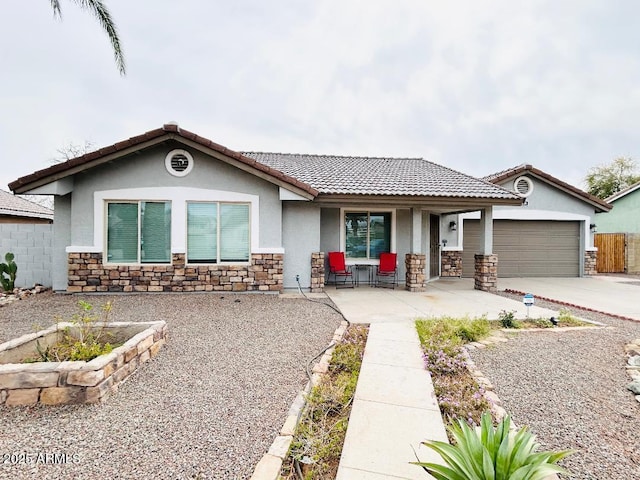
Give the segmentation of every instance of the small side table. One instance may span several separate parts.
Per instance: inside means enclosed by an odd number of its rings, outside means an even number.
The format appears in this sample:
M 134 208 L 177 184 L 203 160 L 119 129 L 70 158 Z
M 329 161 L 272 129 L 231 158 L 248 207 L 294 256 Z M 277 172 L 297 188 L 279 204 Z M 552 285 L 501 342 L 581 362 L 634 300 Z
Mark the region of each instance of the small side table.
M 366 270 L 367 272 L 367 284 L 369 285 L 373 284 L 372 279 L 375 265 L 369 264 L 355 264 L 355 278 L 356 286 L 360 286 L 360 272 Z

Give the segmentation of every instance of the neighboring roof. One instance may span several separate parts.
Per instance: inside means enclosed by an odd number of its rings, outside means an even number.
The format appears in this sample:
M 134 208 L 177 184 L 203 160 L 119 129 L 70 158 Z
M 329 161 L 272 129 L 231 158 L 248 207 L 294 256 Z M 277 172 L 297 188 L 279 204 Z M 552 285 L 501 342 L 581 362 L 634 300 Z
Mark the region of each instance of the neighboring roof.
M 322 194 L 390 195 L 470 198 L 512 199 L 516 196 L 513 193 L 492 184 L 420 158 L 390 158 L 272 153 L 252 152 L 244 152 L 245 155 L 308 184 Z
M 460 199 L 464 204 L 473 199 L 504 204 L 520 204 L 521 198 L 514 193 L 485 181 L 430 162 L 420 158 L 389 158 L 269 153 L 244 153 L 236 152 L 181 128 L 174 124 L 167 124 L 160 128 L 25 176 L 8 185 L 13 192 L 22 193 L 89 169 L 93 167 L 169 140 L 174 140 L 228 162 L 279 185 L 303 192 L 310 199 L 322 194 L 324 198 L 333 195 L 362 195 L 375 196 L 381 199 L 392 197 L 427 197 Z
M 50 209 L 20 197 L 11 194 L 11 193 L 0 190 L 0 215 L 4 215 L 20 217 L 41 218 L 53 220 L 54 216 L 54 212 Z
M 639 189 L 640 189 L 640 182 L 638 182 L 634 184 L 607 198 L 605 202 L 611 203 Z
M 260 174 L 274 183 L 284 183 L 301 190 L 314 197 L 318 192 L 309 186 L 280 172 L 258 163 L 254 160 L 205 138 L 183 129 L 174 124 L 165 124 L 162 128 L 156 129 L 86 154 L 52 166 L 20 178 L 8 185 L 13 192 L 21 193 L 37 187 L 60 179 L 88 169 L 142 149 L 159 144 L 167 140 L 176 140 L 209 153 L 215 152 L 235 161 L 246 169 Z
M 607 202 L 586 192 L 536 168 L 529 164 L 521 164 L 521 165 L 505 170 L 483 177 L 483 179 L 495 184 L 499 184 L 511 178 L 527 173 L 534 175 L 544 180 L 571 195 L 594 206 L 598 210 L 604 212 L 609 211 L 614 207 Z

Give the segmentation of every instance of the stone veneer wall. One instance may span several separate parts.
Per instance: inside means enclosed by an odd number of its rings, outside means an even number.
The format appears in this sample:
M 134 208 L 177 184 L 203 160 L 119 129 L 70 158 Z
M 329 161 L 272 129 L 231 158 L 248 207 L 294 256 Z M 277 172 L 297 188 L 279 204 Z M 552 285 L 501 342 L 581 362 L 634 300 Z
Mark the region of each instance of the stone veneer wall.
M 584 275 L 593 275 L 597 274 L 597 250 L 586 250 L 584 258 Z
M 440 277 L 462 277 L 462 251 L 444 251 L 444 249 L 441 253 L 441 270 Z
M 319 293 L 323 292 L 324 288 L 325 270 L 325 256 L 324 252 L 319 252 L 311 254 L 311 274 L 310 293 Z
M 425 270 L 426 266 L 426 255 L 422 254 L 405 254 L 406 280 L 406 289 L 412 292 L 420 292 L 425 290 L 426 282 Z
M 102 260 L 102 253 L 68 253 L 68 292 L 182 292 L 205 291 L 272 291 L 283 292 L 283 254 L 251 254 L 250 265 L 185 265 L 185 254 L 173 254 L 172 265 L 103 265 Z
M 130 375 L 141 365 L 157 355 L 167 338 L 167 327 L 164 321 L 156 322 L 136 322 L 135 325 L 148 325 L 148 327 L 108 354 L 102 355 L 88 362 L 80 361 L 44 362 L 4 364 L 0 365 L 0 404 L 5 406 L 60 405 L 94 403 L 102 402 L 111 394 L 117 391 L 120 383 Z M 29 334 L 1 345 L 9 349 L 39 334 Z M 111 322 L 112 326 L 131 325 L 126 322 Z M 57 325 L 48 330 L 55 332 Z M 71 326 L 70 322 L 59 326 Z
M 497 291 L 497 274 L 498 256 L 494 254 L 486 255 L 477 254 L 474 256 L 475 260 L 475 276 L 474 274 L 475 283 L 474 288 L 482 291 L 495 292 Z

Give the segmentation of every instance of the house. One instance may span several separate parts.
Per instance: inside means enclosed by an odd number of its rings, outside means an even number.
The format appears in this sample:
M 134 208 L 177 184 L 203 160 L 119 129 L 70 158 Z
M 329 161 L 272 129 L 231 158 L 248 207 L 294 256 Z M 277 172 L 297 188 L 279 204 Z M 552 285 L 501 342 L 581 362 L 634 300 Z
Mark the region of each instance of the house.
M 56 216 L 54 227 L 53 266 L 53 289 L 72 292 L 137 291 L 278 291 L 299 286 L 321 292 L 325 279 L 325 251 L 345 251 L 349 262 L 367 269 L 377 264 L 380 251 L 398 252 L 400 277 L 410 291 L 422 291 L 428 278 L 439 276 L 441 215 L 480 210 L 482 238 L 491 239 L 491 216 L 494 206 L 517 207 L 523 198 L 499 186 L 418 158 L 382 158 L 236 152 L 170 123 L 160 128 L 22 177 L 9 185 L 13 192 L 54 195 Z M 476 288 L 494 289 L 496 280 L 490 243 L 484 242 L 478 247 Z
M 0 189 L 0 223 L 17 224 L 49 224 L 53 222 L 54 214 L 50 209 Z
M 483 179 L 513 192 L 525 201 L 519 206 L 496 206 L 493 211 L 493 251 L 499 258 L 498 277 L 545 277 L 550 276 L 573 277 L 594 274 L 597 250 L 593 246 L 596 214 L 609 211 L 613 207 L 606 202 L 530 165 L 523 164 L 488 176 Z M 443 240 L 447 245 L 443 250 L 443 275 L 469 277 L 474 275 L 474 256 L 479 240 L 479 213 L 452 214 L 443 217 L 443 224 L 448 226 L 443 233 Z
M 599 213 L 596 217 L 596 221 L 599 233 L 629 233 L 640 234 L 640 182 L 638 182 L 606 199 L 606 202 L 614 206 L 612 210 L 605 213 Z
M 5 255 L 10 252 L 14 255 L 18 269 L 15 286 L 29 288 L 37 284 L 51 287 L 51 261 L 54 211 L 50 209 L 25 199 L 0 190 L 0 262 L 4 262 Z

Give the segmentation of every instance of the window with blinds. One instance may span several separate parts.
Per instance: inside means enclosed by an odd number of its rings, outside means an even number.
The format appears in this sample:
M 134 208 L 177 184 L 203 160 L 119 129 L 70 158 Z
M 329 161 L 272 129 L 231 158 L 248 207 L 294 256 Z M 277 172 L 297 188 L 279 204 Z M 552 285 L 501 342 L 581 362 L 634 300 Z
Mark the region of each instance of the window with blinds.
M 187 263 L 196 263 L 248 262 L 250 253 L 250 217 L 248 204 L 243 204 L 212 202 L 189 202 L 187 206 Z
M 147 202 L 141 201 L 139 202 L 108 202 L 107 207 L 107 263 L 145 263 L 162 264 L 171 262 L 171 202 Z

